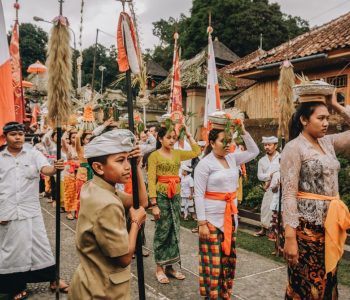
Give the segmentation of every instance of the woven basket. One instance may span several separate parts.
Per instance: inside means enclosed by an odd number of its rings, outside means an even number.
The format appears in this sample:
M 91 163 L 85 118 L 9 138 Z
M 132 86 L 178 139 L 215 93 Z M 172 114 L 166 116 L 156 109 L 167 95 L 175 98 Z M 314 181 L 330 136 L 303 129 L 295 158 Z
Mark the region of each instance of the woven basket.
M 316 84 L 310 83 L 312 84 L 305 84 L 295 85 L 293 88 L 294 93 L 296 96 L 307 95 L 323 95 L 325 96 L 330 95 L 334 92 L 335 88 L 335 86 L 326 83 L 324 84 Z
M 224 111 L 216 111 L 208 116 L 209 121 L 213 124 L 225 125 L 226 124 L 228 120 Z

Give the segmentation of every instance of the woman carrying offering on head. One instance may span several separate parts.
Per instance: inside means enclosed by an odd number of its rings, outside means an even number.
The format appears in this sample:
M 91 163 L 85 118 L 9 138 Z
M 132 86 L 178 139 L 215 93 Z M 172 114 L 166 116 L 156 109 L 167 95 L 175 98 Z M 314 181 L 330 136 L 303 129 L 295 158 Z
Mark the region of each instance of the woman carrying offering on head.
M 329 124 L 329 106 L 344 117 L 345 121 L 350 125 L 350 106 L 344 107 L 337 103 L 335 94 L 332 96 L 308 95 L 300 97 L 300 105 L 292 118 L 290 133 L 290 141 L 282 152 L 281 167 L 283 214 L 283 220 L 285 228 L 285 236 L 284 255 L 288 263 L 288 284 L 285 299 L 338 299 L 337 282 L 337 265 L 343 253 L 343 248 L 346 237 L 346 231 L 350 226 L 350 214 L 344 203 L 339 199 L 338 174 L 340 167 L 336 154 L 350 147 L 350 131 L 330 135 L 326 135 Z
M 239 172 L 240 165 L 248 162 L 254 159 L 259 153 L 259 149 L 250 135 L 245 130 L 243 124 L 241 125 L 242 137 L 247 149 L 246 151 L 236 152 L 230 153 L 230 148 L 232 141 L 232 131 L 228 131 L 214 124 L 214 128 L 209 133 L 209 144 L 206 150 L 205 157 L 201 159 L 196 168 L 194 177 L 195 185 L 195 203 L 199 229 L 199 269 L 200 295 L 208 299 L 230 299 L 232 292 L 233 281 L 235 273 L 236 257 L 235 233 L 237 229 L 237 219 L 237 195 Z
M 154 252 L 156 264 L 157 264 L 156 273 L 157 280 L 164 284 L 169 283 L 168 275 L 182 281 L 186 277 L 179 271 L 173 269 L 172 265 L 180 262 L 179 238 L 181 201 L 179 172 L 181 161 L 192 159 L 200 154 L 200 149 L 186 127 L 186 135 L 190 143 L 192 151 L 176 150 L 173 149 L 176 139 L 176 134 L 174 129 L 161 128 L 158 133 L 157 140 L 157 150 L 152 153 L 148 159 L 148 181 L 149 193 L 152 209 L 152 213 L 155 219 Z

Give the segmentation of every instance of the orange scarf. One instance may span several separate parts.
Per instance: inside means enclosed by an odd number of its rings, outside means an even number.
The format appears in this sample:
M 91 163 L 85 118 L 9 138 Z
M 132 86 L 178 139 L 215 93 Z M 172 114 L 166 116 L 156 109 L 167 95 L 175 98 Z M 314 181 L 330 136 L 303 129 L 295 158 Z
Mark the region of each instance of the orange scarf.
M 326 274 L 327 274 L 335 269 L 344 252 L 344 246 L 347 236 L 346 230 L 350 228 L 350 213 L 348 207 L 340 200 L 339 196 L 328 196 L 310 193 L 298 192 L 297 194 L 297 198 L 304 199 L 331 201 L 329 207 L 327 215 L 324 226 L 325 228 L 325 260 Z
M 179 182 L 180 184 L 180 177 L 178 176 L 158 176 L 157 180 L 159 181 L 157 182 L 168 184 L 167 192 L 167 196 L 170 200 L 171 199 L 175 196 L 176 192 L 176 187 Z
M 229 193 L 215 192 L 207 192 L 209 191 L 205 192 L 205 198 L 212 200 L 226 201 L 225 213 L 224 214 L 224 240 L 222 243 L 222 247 L 226 256 L 230 255 L 231 250 L 232 234 L 232 215 L 238 214 L 238 210 L 235 204 L 234 205 L 234 200 L 236 197 L 236 192 Z

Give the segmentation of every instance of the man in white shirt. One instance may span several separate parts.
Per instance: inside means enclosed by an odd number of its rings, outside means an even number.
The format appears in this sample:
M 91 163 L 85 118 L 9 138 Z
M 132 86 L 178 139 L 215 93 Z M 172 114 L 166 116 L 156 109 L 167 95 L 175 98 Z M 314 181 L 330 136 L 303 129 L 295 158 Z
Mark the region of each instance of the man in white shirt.
M 26 284 L 30 282 L 50 282 L 50 288 L 55 289 L 55 262 L 47 236 L 43 220 L 39 199 L 39 185 L 40 173 L 47 176 L 54 175 L 57 169 L 64 170 L 64 164 L 62 160 L 54 162 L 53 167 L 42 153 L 35 149 L 30 149 L 23 147 L 25 138 L 24 131 L 24 125 L 16 122 L 9 122 L 3 127 L 6 143 L 0 152 L 0 239 L 1 243 L 0 254 L 0 294 L 5 293 L 10 295 L 10 299 L 26 297 Z M 61 280 L 60 287 L 67 293 L 67 285 Z
M 273 177 L 274 173 L 279 172 L 279 165 L 280 155 L 277 150 L 278 144 L 278 138 L 274 136 L 264 137 L 262 139 L 266 155 L 259 160 L 258 165 L 258 179 L 264 183 L 265 194 L 264 195 L 261 207 L 261 230 L 254 235 L 257 236 L 264 236 L 269 228 L 272 215 L 271 204 L 273 200 L 274 196 L 274 192 L 271 187 L 271 181 Z

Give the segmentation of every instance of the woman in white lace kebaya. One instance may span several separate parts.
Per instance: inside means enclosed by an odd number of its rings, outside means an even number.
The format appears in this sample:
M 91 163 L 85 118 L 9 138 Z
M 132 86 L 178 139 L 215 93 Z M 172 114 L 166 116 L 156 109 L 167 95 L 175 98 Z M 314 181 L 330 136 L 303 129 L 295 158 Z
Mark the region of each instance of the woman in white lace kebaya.
M 283 218 L 285 229 L 285 238 L 284 255 L 288 262 L 288 283 L 285 299 L 338 299 L 337 282 L 337 265 L 342 255 L 342 249 L 346 236 L 346 230 L 350 225 L 349 211 L 343 202 L 339 199 L 338 176 L 340 165 L 335 154 L 350 148 L 350 130 L 341 133 L 327 135 L 329 112 L 325 102 L 303 102 L 293 116 L 290 133 L 291 137 L 282 154 L 281 162 L 282 194 L 284 211 Z M 343 107 L 337 103 L 334 95 L 327 103 L 336 111 L 342 115 L 348 124 L 350 124 L 350 106 Z

